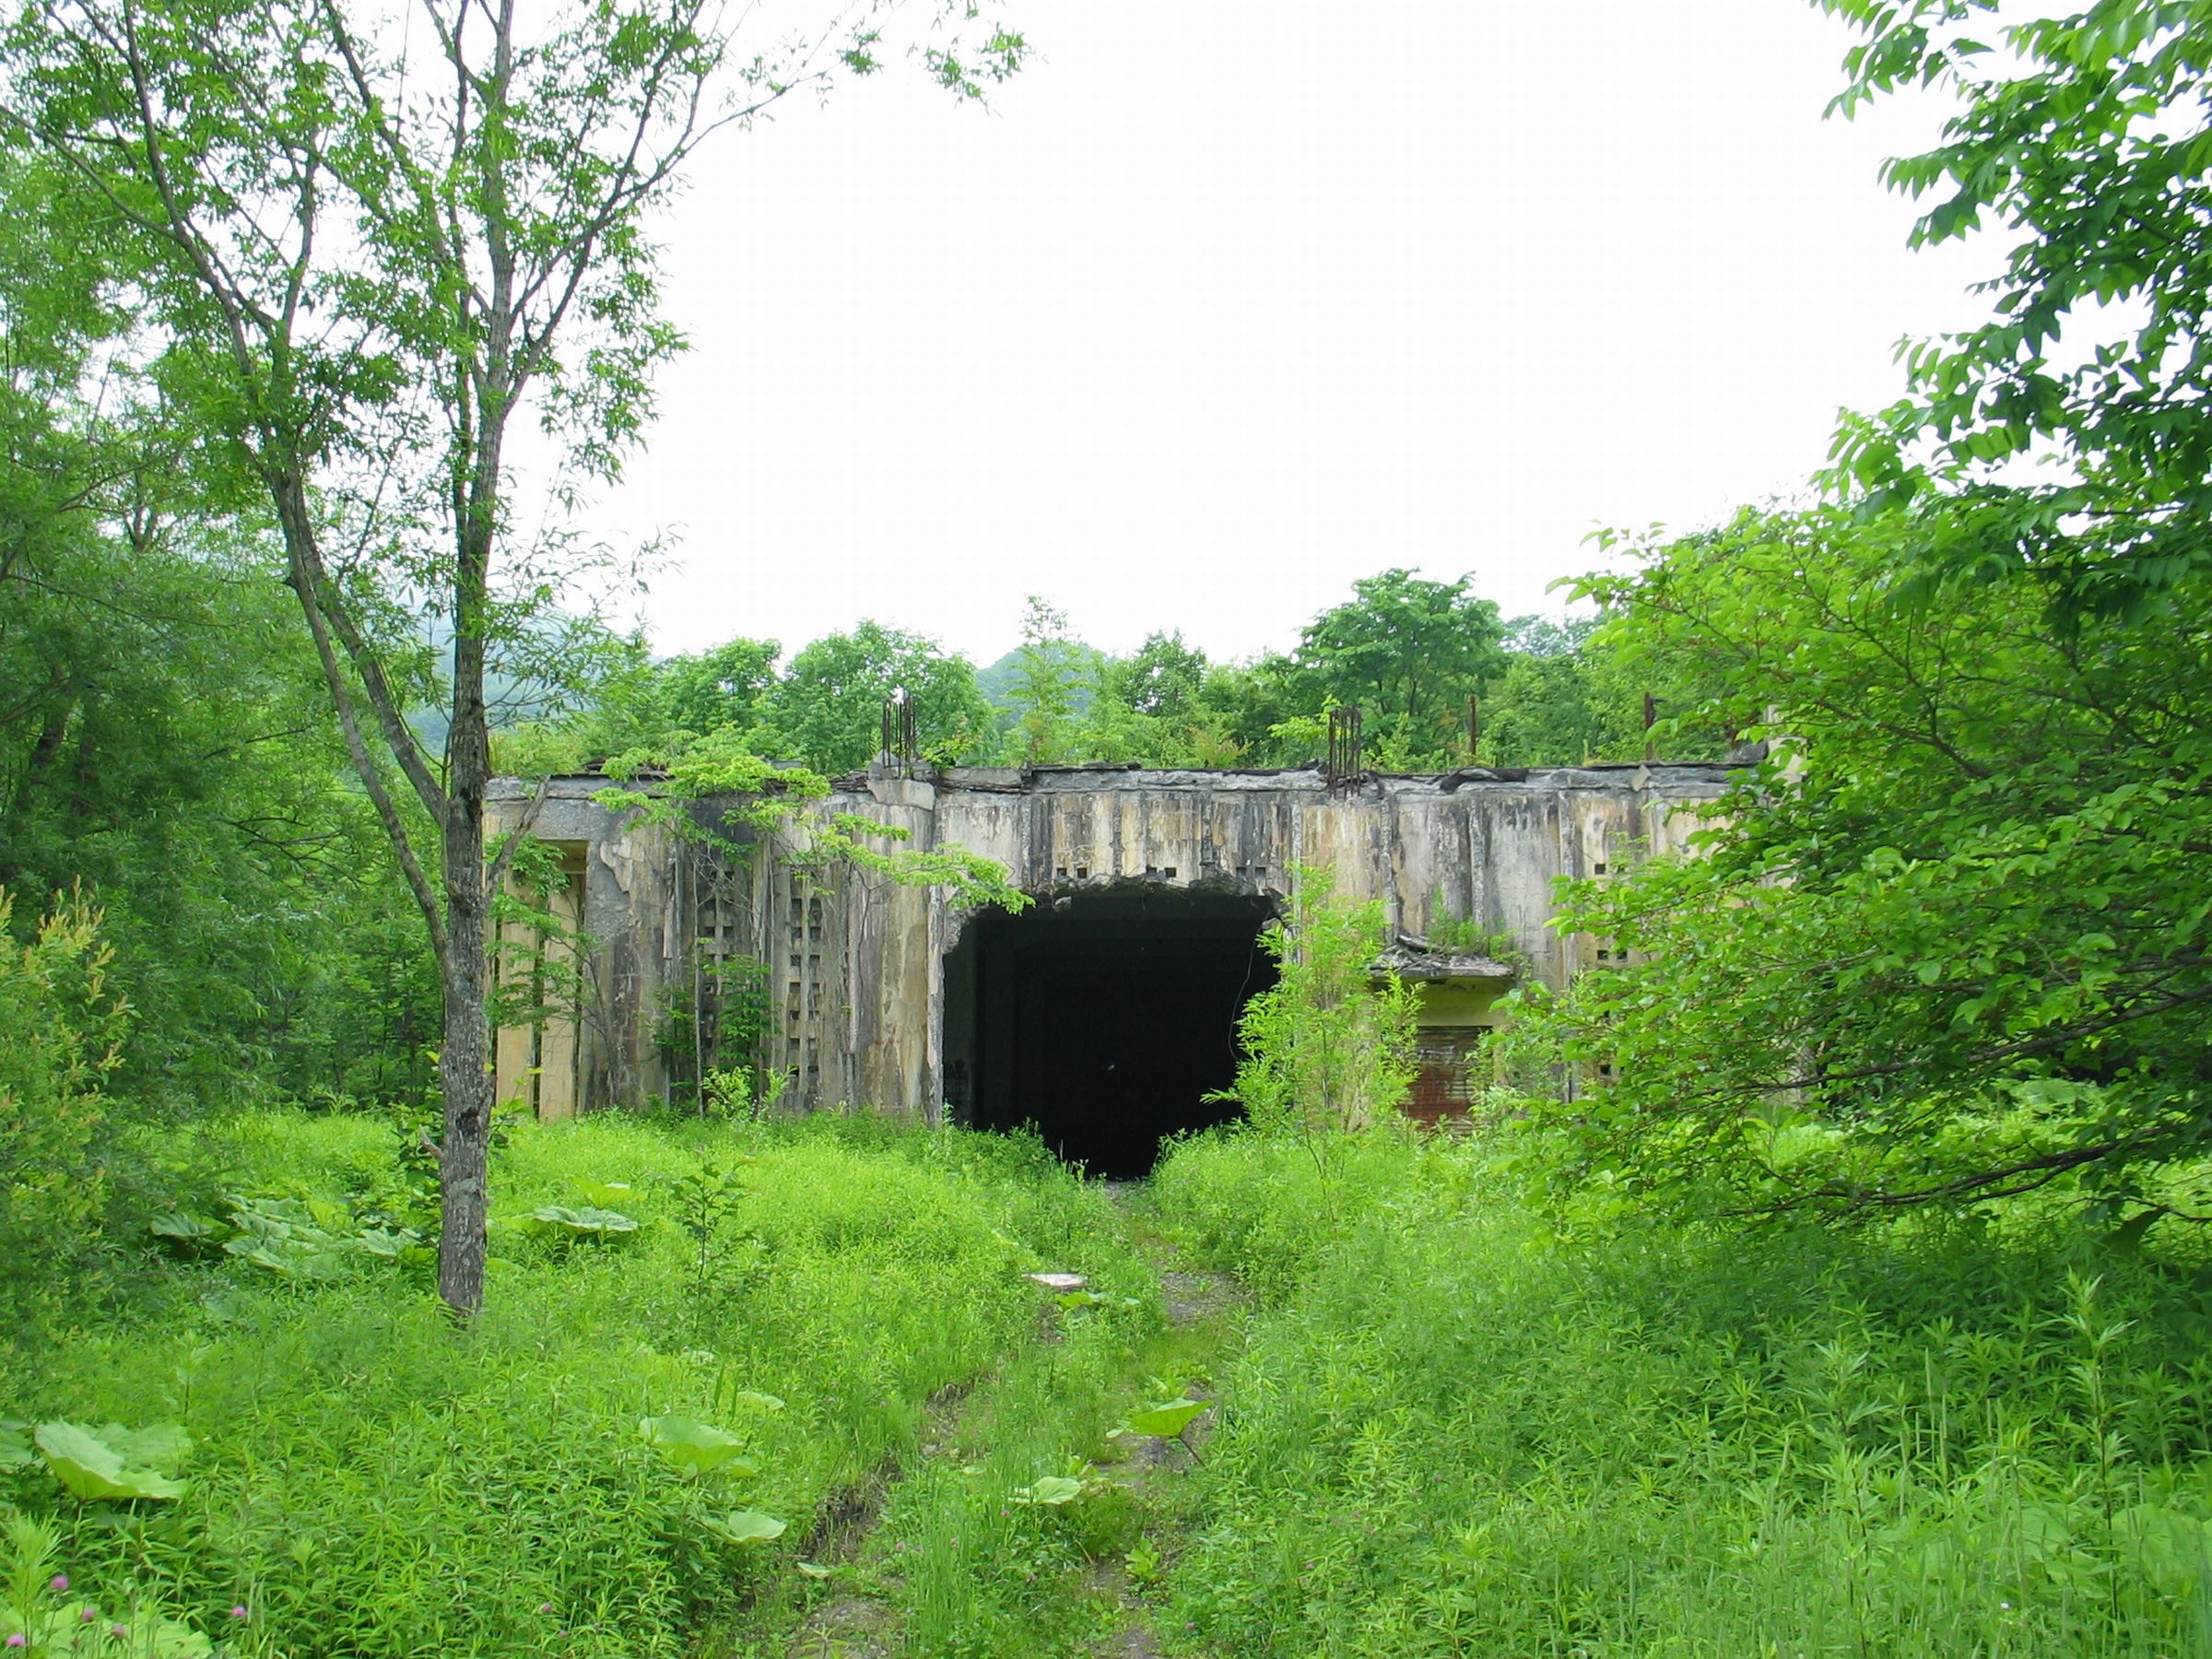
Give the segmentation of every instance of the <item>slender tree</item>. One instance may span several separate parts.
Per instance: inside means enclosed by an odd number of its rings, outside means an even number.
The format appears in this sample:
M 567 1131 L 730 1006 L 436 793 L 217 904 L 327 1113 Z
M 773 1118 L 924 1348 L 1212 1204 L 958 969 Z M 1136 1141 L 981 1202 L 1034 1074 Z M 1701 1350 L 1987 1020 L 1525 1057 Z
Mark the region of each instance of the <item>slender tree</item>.
M 398 16 L 331 0 L 33 0 L 7 35 L 2 102 L 14 138 L 41 146 L 143 262 L 142 300 L 165 342 L 167 384 L 272 514 L 345 745 L 421 913 L 437 958 L 443 995 L 441 1295 L 464 1313 L 481 1303 L 492 1096 L 488 955 L 489 900 L 504 871 L 485 847 L 484 806 L 490 775 L 487 668 L 528 669 L 546 635 L 523 625 L 559 580 L 559 546 L 525 545 L 512 532 L 508 444 L 515 415 L 529 407 L 561 443 L 570 477 L 607 478 L 651 414 L 651 371 L 682 342 L 660 313 L 648 217 L 705 136 L 845 70 L 876 68 L 883 3 L 845 7 L 812 36 L 770 54 L 742 55 L 708 0 L 606 0 L 519 14 L 514 0 L 428 0 Z M 952 34 L 920 56 L 935 78 L 964 97 L 1018 65 L 1021 39 L 993 29 L 971 58 Z M 435 698 L 447 716 L 441 753 L 418 739 L 408 715 Z M 418 643 L 426 614 L 451 648 L 440 672 Z

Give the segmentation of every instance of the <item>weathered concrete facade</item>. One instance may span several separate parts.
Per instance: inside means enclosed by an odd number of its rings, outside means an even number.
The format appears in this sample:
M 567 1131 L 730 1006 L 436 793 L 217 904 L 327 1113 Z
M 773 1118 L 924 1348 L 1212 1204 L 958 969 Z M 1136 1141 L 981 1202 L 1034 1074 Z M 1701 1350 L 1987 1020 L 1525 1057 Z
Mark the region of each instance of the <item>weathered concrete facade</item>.
M 1696 824 L 1685 808 L 1717 797 L 1728 778 L 1724 766 L 1661 764 L 1376 777 L 1334 786 L 1316 771 L 1253 772 L 1077 768 L 1023 770 L 953 769 L 910 778 L 885 771 L 845 780 L 820 807 L 903 830 L 910 848 L 960 847 L 995 860 L 1049 910 L 1077 914 L 1112 905 L 1117 935 L 1142 935 L 1153 914 L 1165 936 L 1208 907 L 1282 900 L 1297 866 L 1328 867 L 1344 896 L 1383 899 L 1397 933 L 1422 938 L 1445 918 L 1507 933 L 1539 977 L 1556 985 L 1594 959 L 1605 942 L 1557 935 L 1548 926 L 1557 877 L 1606 875 L 1648 853 L 1678 848 Z M 529 1056 L 573 1069 L 543 1095 L 590 1108 L 646 1100 L 666 1086 L 670 1055 L 681 1056 L 681 1015 L 721 961 L 750 957 L 766 965 L 767 1062 L 791 1075 L 797 1101 L 935 1116 L 948 1099 L 960 1107 L 981 985 L 947 968 L 971 918 L 935 892 L 849 869 L 797 875 L 779 852 L 805 838 L 804 823 L 729 868 L 662 828 L 631 824 L 595 802 L 600 779 L 555 779 L 535 808 L 531 833 L 560 846 L 582 874 L 571 900 L 588 940 L 587 989 L 571 1041 L 501 1041 L 500 1098 L 530 1094 Z M 506 784 L 494 794 L 495 830 L 524 822 L 530 793 Z

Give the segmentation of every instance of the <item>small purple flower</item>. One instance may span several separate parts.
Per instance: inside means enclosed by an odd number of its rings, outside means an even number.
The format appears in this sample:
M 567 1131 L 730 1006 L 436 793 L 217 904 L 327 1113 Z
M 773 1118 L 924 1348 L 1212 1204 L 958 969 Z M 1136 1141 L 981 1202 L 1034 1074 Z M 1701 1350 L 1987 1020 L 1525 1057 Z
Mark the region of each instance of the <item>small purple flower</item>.
M 233 1606 L 230 1611 L 230 1617 L 235 1619 L 244 1619 L 250 1617 L 248 1607 L 242 1605 Z
M 550 1615 L 554 1610 L 553 1604 L 547 1602 L 540 1605 L 537 1610 L 540 1615 Z
M 22 1632 L 12 1632 L 6 1637 L 5 1645 L 9 1648 L 19 1649 L 25 1648 L 28 1644 L 27 1638 Z
M 80 1608 L 80 1622 L 88 1624 L 95 1622 L 98 1617 L 97 1610 L 89 1605 Z
M 117 1639 L 127 1639 L 129 1632 L 127 1627 L 122 1624 L 115 1624 L 111 1626 L 110 1635 Z
M 53 1593 L 59 1594 L 66 1592 L 70 1582 L 66 1574 L 57 1573 L 49 1581 L 49 1588 Z

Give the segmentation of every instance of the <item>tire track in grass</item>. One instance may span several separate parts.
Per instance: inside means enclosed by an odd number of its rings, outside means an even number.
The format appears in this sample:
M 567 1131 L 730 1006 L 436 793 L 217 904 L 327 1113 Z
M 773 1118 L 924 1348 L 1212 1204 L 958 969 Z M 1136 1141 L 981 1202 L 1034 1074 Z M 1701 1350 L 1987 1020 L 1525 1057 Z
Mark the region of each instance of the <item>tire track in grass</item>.
M 1039 1287 L 1040 1316 L 1034 1337 L 969 1384 L 939 1393 L 912 1459 L 892 1458 L 823 1508 L 805 1545 L 808 1573 L 823 1579 L 811 1609 L 781 1650 L 784 1659 L 1158 1659 L 1163 1652 L 1147 1596 L 1166 1581 L 1188 1527 L 1190 1505 L 1178 1483 L 1195 1465 L 1212 1420 L 1210 1406 L 1176 1441 L 1112 1433 L 1126 1418 L 1179 1393 L 1204 1399 L 1216 1369 L 1242 1334 L 1246 1297 L 1227 1277 L 1189 1269 L 1145 1213 L 1144 1189 L 1128 1182 L 1110 1188 L 1121 1237 L 1100 1256 L 1135 1257 L 1149 1269 L 1149 1285 L 1087 1286 L 1088 1302 Z M 1065 1499 L 1054 1480 L 1080 1482 L 1080 1495 Z
M 888 1452 L 866 1478 L 841 1488 L 823 1504 L 802 1547 L 803 1571 L 828 1577 L 859 1561 L 883 1518 L 886 1504 L 907 1474 L 907 1459 L 896 1449 Z M 888 1625 L 895 1618 L 895 1607 L 878 1597 L 863 1594 L 831 1594 L 815 1605 L 784 1648 L 789 1659 L 888 1659 Z M 971 1378 L 940 1388 L 926 1403 L 927 1415 L 915 1451 L 921 1462 L 939 1455 L 965 1402 L 989 1380 Z M 1005 1367 L 1002 1359 L 988 1374 L 993 1377 Z
M 1105 1659 L 1164 1659 L 1156 1622 L 1161 1612 L 1147 1599 L 1149 1588 L 1165 1584 L 1193 1524 L 1194 1505 L 1179 1481 L 1199 1465 L 1200 1449 L 1216 1425 L 1211 1400 L 1214 1374 L 1242 1337 L 1251 1311 L 1249 1295 L 1227 1274 L 1176 1265 L 1178 1252 L 1145 1212 L 1148 1193 L 1131 1182 L 1113 1194 L 1132 1240 L 1154 1264 L 1158 1274 L 1166 1333 L 1185 1338 L 1189 1376 L 1182 1397 L 1209 1402 L 1177 1439 L 1126 1438 L 1131 1455 L 1106 1476 L 1135 1494 L 1149 1523 L 1138 1543 L 1120 1562 L 1101 1563 L 1100 1588 L 1119 1612 L 1118 1622 L 1094 1652 Z

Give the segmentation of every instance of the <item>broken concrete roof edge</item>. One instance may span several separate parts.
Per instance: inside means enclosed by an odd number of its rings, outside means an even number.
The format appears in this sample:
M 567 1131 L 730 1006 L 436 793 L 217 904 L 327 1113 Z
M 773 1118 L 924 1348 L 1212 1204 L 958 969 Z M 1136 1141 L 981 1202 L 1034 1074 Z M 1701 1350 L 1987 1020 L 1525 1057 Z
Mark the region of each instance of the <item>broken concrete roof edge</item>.
M 1411 935 L 1401 934 L 1393 944 L 1385 947 L 1370 965 L 1371 974 L 1390 974 L 1401 979 L 1421 982 L 1477 981 L 1503 982 L 1518 978 L 1518 969 L 1489 957 L 1453 951 Z
M 1101 787 L 1314 788 L 1326 788 L 1330 782 L 1321 768 L 1148 768 L 1122 762 L 1001 768 L 968 767 L 921 768 L 915 780 L 942 789 L 1000 793 L 1094 791 Z M 1517 784 L 1545 788 L 1610 787 L 1618 776 L 1641 774 L 1656 784 L 1723 782 L 1747 769 L 1744 762 L 1709 761 L 1603 762 L 1540 767 L 1474 767 L 1415 772 L 1367 772 L 1340 782 L 1342 788 L 1439 789 L 1448 794 L 1469 784 Z M 540 789 L 555 798 L 581 798 L 611 787 L 653 787 L 660 779 L 648 773 L 622 782 L 597 772 L 573 772 L 535 780 L 506 776 L 491 780 L 488 793 L 495 800 L 526 799 Z M 835 794 L 864 793 L 880 774 L 860 770 L 830 779 Z

